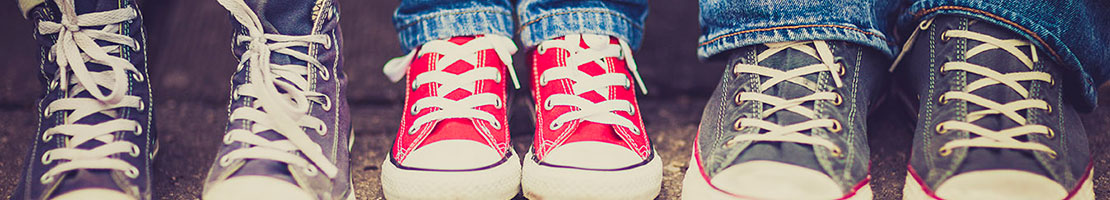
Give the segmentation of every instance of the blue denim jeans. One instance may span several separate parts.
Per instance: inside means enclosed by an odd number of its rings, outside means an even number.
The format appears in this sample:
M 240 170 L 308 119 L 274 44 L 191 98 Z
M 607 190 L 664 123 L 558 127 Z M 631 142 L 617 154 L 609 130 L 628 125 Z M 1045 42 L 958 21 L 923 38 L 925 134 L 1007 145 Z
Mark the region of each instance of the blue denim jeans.
M 518 31 L 525 47 L 531 47 L 545 40 L 572 34 L 593 34 L 614 36 L 628 42 L 634 49 L 640 45 L 648 6 L 646 0 L 592 0 L 576 1 L 554 0 L 519 0 L 515 10 L 518 17 L 519 30 L 513 20 L 514 8 L 508 0 L 403 0 L 395 12 L 393 21 L 399 36 L 403 50 L 408 51 L 430 41 L 459 36 L 490 34 L 512 37 Z
M 699 39 L 698 57 L 708 59 L 728 50 L 750 45 L 772 42 L 807 40 L 839 40 L 852 42 L 877 49 L 889 56 L 896 55 L 902 43 L 919 22 L 939 14 L 958 14 L 997 24 L 1022 34 L 1052 55 L 1054 61 L 1064 64 L 1072 73 L 1063 75 L 1069 87 L 1076 88 L 1065 92 L 1078 103 L 1077 107 L 1089 109 L 1095 105 L 1096 87 L 1110 78 L 1110 41 L 1110 14 L 1105 14 L 1110 7 L 1110 1 L 1098 0 L 855 0 L 830 1 L 819 3 L 808 1 L 704 0 L 700 0 L 702 33 Z

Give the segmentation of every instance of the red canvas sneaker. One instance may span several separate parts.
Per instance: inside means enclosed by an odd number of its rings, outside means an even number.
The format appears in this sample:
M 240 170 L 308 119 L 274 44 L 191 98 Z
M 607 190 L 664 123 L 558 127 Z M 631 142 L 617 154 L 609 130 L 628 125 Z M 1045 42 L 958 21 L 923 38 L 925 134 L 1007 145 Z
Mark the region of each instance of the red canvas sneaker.
M 506 98 L 505 71 L 511 60 L 510 56 L 516 49 L 512 41 L 506 37 L 491 36 L 459 37 L 428 42 L 405 57 L 390 62 L 386 67 L 387 74 L 396 81 L 402 75 L 407 74 L 405 106 L 400 126 L 389 158 L 384 161 L 381 179 L 385 196 L 390 199 L 509 199 L 517 194 L 521 168 L 519 160 L 511 146 L 506 115 Z
M 630 49 L 627 44 L 613 37 L 596 35 L 570 35 L 541 43 L 530 57 L 533 70 L 532 77 L 536 116 L 536 131 L 533 147 L 525 157 L 522 180 L 524 195 L 531 199 L 653 199 L 660 192 L 661 176 L 661 160 L 651 146 L 642 121 L 636 100 L 633 79 L 639 79 Z

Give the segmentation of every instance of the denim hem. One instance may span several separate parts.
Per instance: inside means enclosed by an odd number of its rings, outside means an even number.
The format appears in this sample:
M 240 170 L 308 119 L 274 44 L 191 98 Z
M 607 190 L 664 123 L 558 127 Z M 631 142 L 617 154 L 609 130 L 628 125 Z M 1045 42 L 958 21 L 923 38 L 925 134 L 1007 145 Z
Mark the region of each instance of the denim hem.
M 1097 87 L 1089 73 L 1082 66 L 1077 57 L 1058 36 L 1032 19 L 1024 17 L 1020 14 L 996 5 L 982 2 L 972 2 L 956 1 L 954 2 L 941 2 L 917 3 L 911 6 L 910 10 L 914 21 L 918 21 L 934 17 L 943 14 L 952 14 L 970 17 L 1001 26 L 1014 32 L 1032 41 L 1038 48 L 1046 49 L 1053 60 L 1061 63 L 1069 74 L 1064 76 L 1073 78 L 1065 78 L 1066 85 L 1078 87 L 1080 91 L 1069 91 L 1077 92 L 1083 95 L 1074 97 L 1083 99 L 1077 102 L 1079 110 L 1092 110 L 1097 104 Z M 1077 81 L 1067 81 L 1072 79 L 1080 79 Z
M 539 15 L 533 19 L 522 19 L 521 34 L 520 32 L 521 40 L 526 48 L 533 47 L 543 41 L 567 35 L 576 34 L 593 34 L 614 36 L 629 43 L 632 49 L 638 49 L 641 43 L 641 39 L 643 34 L 643 25 L 635 23 L 633 19 L 608 9 L 579 9 Z
M 744 30 L 737 30 L 715 34 L 711 36 L 703 35 L 699 40 L 698 55 L 699 59 L 706 60 L 716 55 L 729 50 L 751 45 L 777 42 L 811 40 L 838 40 L 850 42 L 874 48 L 889 57 L 893 57 L 893 49 L 888 44 L 885 36 L 875 29 L 861 29 L 850 26 L 818 24 L 814 25 L 800 25 L 782 26 Z
M 511 11 L 492 9 L 490 10 L 448 10 L 430 14 L 425 17 L 413 21 L 401 22 L 395 24 L 399 36 L 402 49 L 406 52 L 411 50 L 433 40 L 447 39 L 453 37 L 459 36 L 482 35 L 490 34 L 499 35 L 512 38 L 514 24 Z

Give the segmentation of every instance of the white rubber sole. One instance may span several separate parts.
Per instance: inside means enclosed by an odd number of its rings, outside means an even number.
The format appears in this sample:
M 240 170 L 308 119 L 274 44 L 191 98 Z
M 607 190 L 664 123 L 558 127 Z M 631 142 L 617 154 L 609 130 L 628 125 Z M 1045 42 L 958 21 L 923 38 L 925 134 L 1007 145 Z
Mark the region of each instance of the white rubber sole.
M 383 162 L 381 181 L 384 195 L 388 199 L 511 199 L 519 192 L 521 168 L 519 159 L 515 151 L 506 161 L 496 166 L 486 169 L 470 171 L 435 171 L 402 169 L 396 166 L 388 159 Z
M 523 172 L 522 185 L 524 196 L 530 199 L 653 199 L 660 193 L 662 177 L 661 159 L 657 154 L 649 163 L 632 168 L 622 170 L 608 171 L 591 170 L 545 166 L 538 163 L 531 159 L 533 155 L 530 151 L 525 157 Z
M 907 174 L 906 178 L 906 182 L 903 189 L 903 200 L 938 200 L 927 193 L 918 181 L 912 177 L 912 174 Z M 1095 200 L 1095 195 L 1093 191 L 1093 184 L 1092 177 L 1087 177 L 1085 181 L 1081 184 L 1079 190 L 1069 198 L 1064 200 Z M 1093 168 L 1088 175 L 1093 176 Z
M 755 198 L 746 198 L 732 195 L 719 190 L 712 187 L 702 175 L 700 168 L 696 160 L 696 155 L 692 155 L 683 179 L 681 198 L 693 200 L 714 199 L 757 199 Z M 855 192 L 854 195 L 840 199 L 847 200 L 871 200 L 873 197 L 873 192 L 869 183 L 864 185 Z M 744 194 L 736 194 L 740 196 Z

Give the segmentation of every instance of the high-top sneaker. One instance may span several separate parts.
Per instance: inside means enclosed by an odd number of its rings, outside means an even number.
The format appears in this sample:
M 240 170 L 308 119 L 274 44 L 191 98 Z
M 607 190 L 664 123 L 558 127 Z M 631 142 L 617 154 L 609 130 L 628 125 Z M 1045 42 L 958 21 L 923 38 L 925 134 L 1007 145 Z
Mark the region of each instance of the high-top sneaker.
M 744 47 L 736 50 L 722 80 L 704 110 L 689 167 L 685 174 L 682 197 L 686 199 L 872 199 L 872 193 L 869 183 L 869 153 L 866 130 L 866 117 L 873 95 L 882 81 L 885 56 L 871 48 L 841 41 L 796 41 Z
M 387 160 L 383 161 L 381 178 L 384 196 L 389 199 L 509 199 L 518 193 L 520 178 L 520 161 L 512 147 L 507 122 L 506 83 L 505 70 L 511 70 L 511 54 L 516 51 L 515 45 L 508 37 L 487 35 L 472 37 L 456 37 L 446 40 L 435 40 L 422 45 L 407 56 L 390 61 L 386 68 L 387 73 L 395 82 L 407 73 L 405 106 L 397 136 Z
M 151 96 L 147 73 L 143 23 L 134 1 L 88 1 L 56 0 L 40 4 L 31 9 L 26 15 L 38 25 L 35 36 L 41 46 L 41 74 L 46 91 L 38 106 L 40 114 L 39 128 L 26 162 L 26 169 L 11 199 L 150 199 L 151 167 L 156 145 Z
M 597 35 L 569 35 L 540 43 L 530 58 L 533 69 L 533 94 L 535 105 L 535 138 L 530 152 L 525 156 L 522 184 L 525 197 L 536 199 L 652 199 L 659 193 L 662 175 L 661 160 L 651 144 L 641 118 L 633 80 L 639 79 L 629 45 L 613 37 Z
M 909 71 L 912 90 L 918 92 L 918 120 L 903 198 L 908 199 L 1093 199 L 1090 155 L 1085 131 L 1073 106 L 1062 98 L 1063 84 L 1060 75 L 1071 72 L 1052 60 L 1050 54 L 1027 39 L 1009 30 L 987 22 L 956 16 L 939 16 L 921 23 L 908 45 L 902 68 Z
M 333 0 L 270 0 L 266 1 L 218 0 L 233 16 L 233 51 L 240 61 L 237 70 L 233 75 L 229 122 L 223 143 L 205 181 L 203 199 L 355 199 L 349 171 L 349 153 L 353 137 L 345 89 L 347 79 L 342 68 L 341 48 L 342 38 L 339 28 L 339 9 Z

